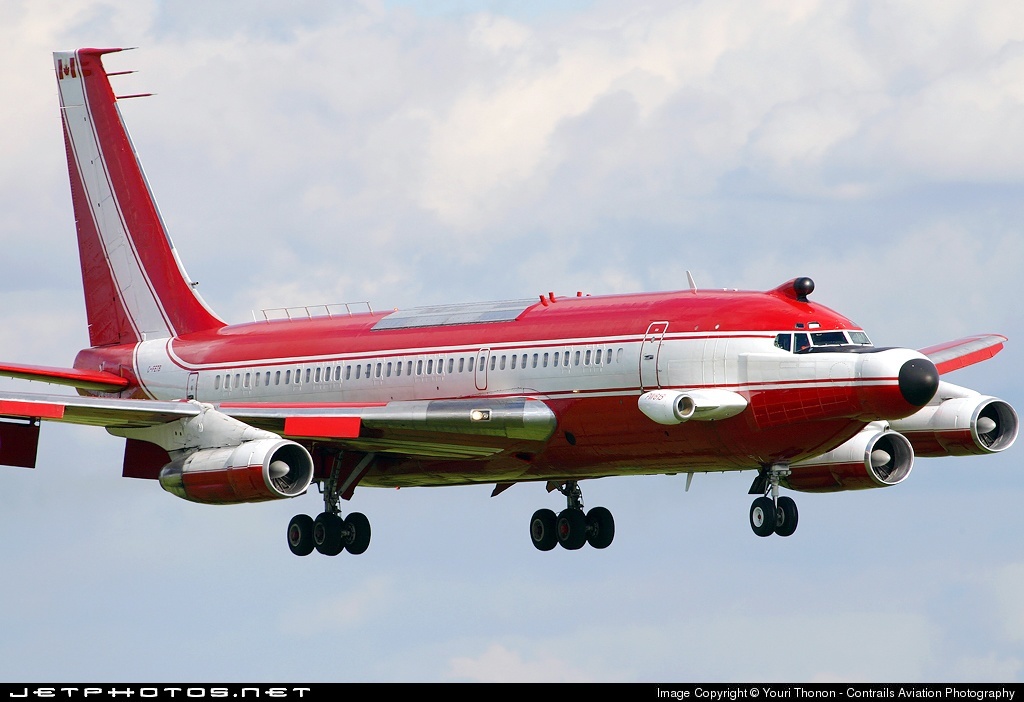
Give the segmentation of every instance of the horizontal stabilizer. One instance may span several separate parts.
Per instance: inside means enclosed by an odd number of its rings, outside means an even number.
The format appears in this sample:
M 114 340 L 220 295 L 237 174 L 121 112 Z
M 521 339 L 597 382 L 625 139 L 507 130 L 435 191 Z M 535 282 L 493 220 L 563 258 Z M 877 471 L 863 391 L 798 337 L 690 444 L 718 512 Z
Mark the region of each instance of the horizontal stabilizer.
M 79 389 L 102 392 L 116 392 L 126 388 L 129 384 L 128 380 L 112 373 L 107 372 L 43 366 L 0 363 L 0 376 L 43 382 L 74 387 Z
M 940 374 L 945 374 L 967 366 L 975 364 L 993 357 L 1002 349 L 1007 337 L 995 334 L 968 337 L 936 345 L 920 350 L 922 354 L 926 355 L 935 365 Z

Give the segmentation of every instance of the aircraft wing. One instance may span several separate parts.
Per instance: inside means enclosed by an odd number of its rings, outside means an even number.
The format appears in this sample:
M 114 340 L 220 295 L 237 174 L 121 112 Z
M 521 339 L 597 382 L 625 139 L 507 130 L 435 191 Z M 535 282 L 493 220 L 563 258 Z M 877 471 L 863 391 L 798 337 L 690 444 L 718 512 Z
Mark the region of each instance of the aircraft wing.
M 991 358 L 1001 350 L 1008 337 L 995 334 L 972 336 L 936 345 L 920 350 L 922 354 L 926 355 L 935 365 L 940 374 L 948 373 L 959 369 Z
M 32 467 L 38 438 L 38 419 L 106 427 L 112 433 L 131 438 L 138 430 L 196 417 L 211 409 L 247 424 L 294 440 L 319 441 L 354 451 L 395 454 L 412 457 L 461 459 L 486 457 L 513 448 L 547 440 L 555 430 L 557 419 L 547 404 L 534 398 L 518 397 L 409 401 L 382 403 L 245 403 L 204 404 L 192 401 L 165 401 L 6 392 L 0 396 L 0 464 Z M 31 459 L 17 446 L 31 441 Z

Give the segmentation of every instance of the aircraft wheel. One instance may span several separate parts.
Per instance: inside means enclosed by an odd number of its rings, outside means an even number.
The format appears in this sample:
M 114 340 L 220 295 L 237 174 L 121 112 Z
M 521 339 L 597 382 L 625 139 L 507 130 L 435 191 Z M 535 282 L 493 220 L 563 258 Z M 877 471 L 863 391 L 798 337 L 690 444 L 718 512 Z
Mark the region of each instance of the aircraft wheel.
M 344 522 L 339 515 L 324 512 L 317 516 L 313 525 L 313 541 L 316 549 L 319 553 L 330 556 L 338 555 L 343 549 L 343 534 Z
M 344 548 L 350 553 L 354 555 L 361 554 L 366 551 L 370 542 L 371 533 L 369 520 L 361 513 L 353 512 L 344 520 L 344 536 L 343 540 Z
M 592 547 L 598 549 L 603 549 L 609 546 L 614 538 L 614 520 L 610 511 L 603 507 L 594 507 L 586 514 L 587 540 Z
M 533 514 L 530 524 L 530 532 L 532 543 L 538 550 L 545 551 L 549 551 L 557 545 L 558 539 L 556 528 L 557 517 L 553 511 L 549 509 L 540 509 Z
M 776 512 L 775 533 L 780 536 L 787 537 L 794 533 L 797 527 L 798 521 L 798 512 L 796 504 L 794 500 L 786 496 L 782 496 L 777 499 Z
M 287 533 L 289 548 L 294 555 L 301 556 L 309 555 L 314 549 L 313 534 L 314 521 L 309 515 L 301 514 L 292 518 L 289 524 Z
M 581 509 L 568 508 L 559 513 L 556 525 L 556 530 L 558 541 L 562 547 L 568 550 L 578 550 L 587 542 L 587 528 L 586 517 Z
M 775 506 L 771 498 L 765 497 L 761 497 L 754 500 L 750 509 L 750 525 L 755 534 L 762 537 L 770 536 L 775 531 L 776 521 L 776 511 Z

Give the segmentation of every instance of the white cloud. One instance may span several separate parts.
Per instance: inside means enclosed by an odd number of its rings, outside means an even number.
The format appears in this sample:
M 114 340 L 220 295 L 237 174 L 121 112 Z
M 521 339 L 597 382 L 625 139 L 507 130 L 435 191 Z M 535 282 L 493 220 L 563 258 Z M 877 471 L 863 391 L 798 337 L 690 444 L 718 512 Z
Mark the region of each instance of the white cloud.
M 593 682 L 592 678 L 575 669 L 565 661 L 543 654 L 524 661 L 519 653 L 509 650 L 500 644 L 492 644 L 478 656 L 462 656 L 451 659 L 444 679 L 457 681 L 503 683 L 515 682 L 519 683 L 538 682 Z

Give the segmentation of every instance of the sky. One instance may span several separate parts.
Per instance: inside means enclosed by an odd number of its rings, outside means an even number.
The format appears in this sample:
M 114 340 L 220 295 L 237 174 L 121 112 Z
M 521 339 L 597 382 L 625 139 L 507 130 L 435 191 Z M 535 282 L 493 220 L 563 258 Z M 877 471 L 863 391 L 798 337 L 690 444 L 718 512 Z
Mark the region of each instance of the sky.
M 803 274 L 816 280 L 814 298 L 862 324 L 877 345 L 919 348 L 969 334 L 995 332 L 1011 338 L 1001 355 L 947 378 L 1024 408 L 1024 275 L 1024 5 L 986 0 L 876 3 L 849 0 L 565 2 L 226 2 L 0 0 L 0 359 L 67 367 L 88 341 L 51 52 L 85 46 L 139 47 L 107 58 L 107 69 L 139 71 L 116 79 L 117 94 L 155 92 L 155 97 L 122 101 L 122 111 L 180 256 L 210 306 L 230 322 L 251 320 L 252 309 L 366 300 L 376 309 L 585 292 L 596 294 L 683 289 L 689 269 L 700 286 L 764 290 Z M 370 517 L 374 541 L 363 556 L 295 558 L 287 549 L 284 530 L 292 514 L 318 512 L 318 494 L 267 504 L 214 507 L 181 502 L 151 482 L 120 478 L 122 441 L 94 428 L 45 425 L 36 470 L 0 469 L 0 681 L 1024 681 L 1024 541 L 1017 510 L 1024 501 L 1018 446 L 996 456 L 918 460 L 907 482 L 888 489 L 821 495 L 796 494 L 801 528 L 792 538 L 757 539 L 748 523 L 750 473 L 697 475 L 687 493 L 683 476 L 609 478 L 582 483 L 586 505 L 612 509 L 617 537 L 608 550 L 537 552 L 528 539 L 531 512 L 565 503 L 539 485 L 521 484 L 492 499 L 488 486 L 405 490 L 358 489 L 348 507 Z M 0 388 L 46 392 L 44 385 L 4 379 Z

